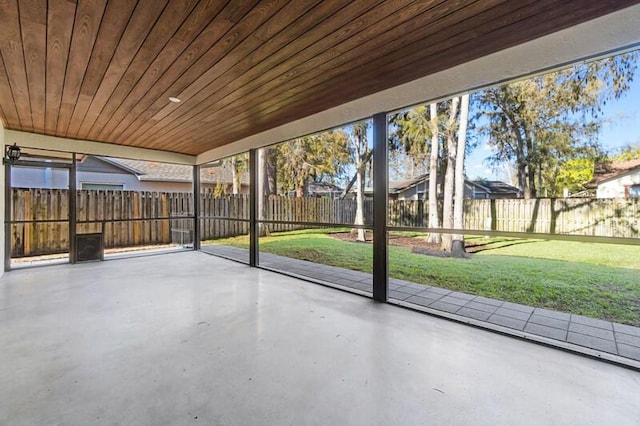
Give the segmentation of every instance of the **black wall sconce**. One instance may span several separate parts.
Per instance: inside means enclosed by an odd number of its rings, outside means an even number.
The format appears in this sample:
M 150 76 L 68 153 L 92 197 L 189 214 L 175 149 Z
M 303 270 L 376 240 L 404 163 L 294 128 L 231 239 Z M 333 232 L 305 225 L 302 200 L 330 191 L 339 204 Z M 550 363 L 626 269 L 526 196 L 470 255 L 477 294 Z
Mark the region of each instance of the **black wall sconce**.
M 6 150 L 5 155 L 3 158 L 3 164 L 13 164 L 20 158 L 21 154 L 21 149 L 15 143 L 11 146 L 8 146 Z

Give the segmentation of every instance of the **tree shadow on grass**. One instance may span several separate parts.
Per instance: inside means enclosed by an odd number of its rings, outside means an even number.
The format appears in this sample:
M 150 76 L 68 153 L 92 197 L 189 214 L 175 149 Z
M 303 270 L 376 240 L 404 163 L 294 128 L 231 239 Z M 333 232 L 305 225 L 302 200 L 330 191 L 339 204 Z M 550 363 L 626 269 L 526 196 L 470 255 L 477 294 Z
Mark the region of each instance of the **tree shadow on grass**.
M 512 246 L 531 243 L 538 242 L 535 240 L 528 240 L 520 239 L 522 240 L 505 239 L 495 240 L 495 239 L 485 243 L 475 244 L 470 244 L 465 247 L 466 253 L 477 253 Z

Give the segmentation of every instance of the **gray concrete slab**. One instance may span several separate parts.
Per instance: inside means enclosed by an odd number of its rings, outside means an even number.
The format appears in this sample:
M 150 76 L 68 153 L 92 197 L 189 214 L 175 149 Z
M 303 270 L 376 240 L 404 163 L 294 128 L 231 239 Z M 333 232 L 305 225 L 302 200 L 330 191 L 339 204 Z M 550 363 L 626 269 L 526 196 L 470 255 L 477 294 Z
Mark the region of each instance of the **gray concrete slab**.
M 622 343 L 618 343 L 617 345 L 618 351 L 621 356 L 623 356 L 634 359 L 640 359 L 640 347 L 628 345 Z
M 525 305 L 509 302 L 504 302 L 501 306 L 501 307 L 523 312 L 528 313 L 532 313 L 534 309 L 533 307 Z
M 571 315 L 571 322 L 588 326 L 592 327 L 601 328 L 607 330 L 613 330 L 613 326 L 611 322 L 599 319 L 597 319 L 580 315 Z
M 408 302 L 413 303 L 420 306 L 428 306 L 437 300 L 437 298 L 429 298 L 416 295 L 415 296 L 411 296 L 405 300 Z
M 470 318 L 476 319 L 482 321 L 486 321 L 492 314 L 488 312 L 467 307 L 462 307 L 457 313 L 458 314 Z
M 640 337 L 640 328 L 622 324 L 617 323 L 613 323 L 613 327 L 616 332 L 618 333 L 622 333 L 635 336 Z
M 505 302 L 498 300 L 480 296 L 477 296 L 474 300 L 474 302 L 476 302 L 490 305 L 495 306 L 500 306 Z
M 550 310 L 541 308 L 536 308 L 534 311 L 535 315 L 540 316 L 542 316 L 559 320 L 565 321 L 569 321 L 571 317 L 571 314 L 567 313 Z
M 454 313 L 461 309 L 461 306 L 457 304 L 453 304 L 445 302 L 438 300 L 429 305 L 430 308 L 440 310 L 445 312 Z
M 548 327 L 552 327 L 564 330 L 566 331 L 569 327 L 569 321 L 554 318 L 540 315 L 535 310 L 529 319 L 529 322 L 534 324 L 543 325 Z
M 494 324 L 518 330 L 523 330 L 526 324 L 526 321 L 520 320 L 512 317 L 495 314 L 493 314 L 487 321 Z
M 617 350 L 615 342 L 611 340 L 603 339 L 589 335 L 582 334 L 569 331 L 567 337 L 567 342 L 576 344 L 582 346 L 605 352 L 616 354 Z
M 524 331 L 545 337 L 562 341 L 565 341 L 567 337 L 567 329 L 560 329 L 530 322 L 525 326 Z
M 477 425 L 601 424 L 636 425 L 639 414 L 640 373 L 579 356 L 400 308 L 196 252 L 142 258 L 14 271 L 0 278 L 0 424 L 15 425 L 161 424 L 326 425 L 470 424 Z
M 496 305 L 492 305 L 478 302 L 475 300 L 468 302 L 465 306 L 469 308 L 486 312 L 490 313 L 494 313 L 498 308 L 498 306 Z
M 495 311 L 495 314 L 516 319 L 527 322 L 531 316 L 531 312 L 524 312 L 520 310 L 514 310 L 503 306 L 499 308 Z
M 589 336 L 596 337 L 602 339 L 614 341 L 614 332 L 600 328 L 594 327 L 572 322 L 569 326 L 569 331 L 582 334 Z
M 640 348 L 640 337 L 632 335 L 621 333 L 615 333 L 615 338 L 616 342 L 620 344 L 620 343 L 633 346 Z
M 440 299 L 440 302 L 442 302 L 456 305 L 461 306 L 463 306 L 469 303 L 469 299 L 461 299 L 457 297 L 453 297 L 453 296 L 454 295 L 450 294 Z

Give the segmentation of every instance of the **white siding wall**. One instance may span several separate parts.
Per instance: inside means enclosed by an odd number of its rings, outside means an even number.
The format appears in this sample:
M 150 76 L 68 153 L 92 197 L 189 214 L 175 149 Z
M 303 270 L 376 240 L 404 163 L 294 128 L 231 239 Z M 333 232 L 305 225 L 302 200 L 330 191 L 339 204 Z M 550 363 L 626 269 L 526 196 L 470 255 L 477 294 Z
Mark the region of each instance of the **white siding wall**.
M 596 198 L 625 198 L 625 186 L 640 184 L 640 170 L 637 171 L 603 183 L 597 186 Z

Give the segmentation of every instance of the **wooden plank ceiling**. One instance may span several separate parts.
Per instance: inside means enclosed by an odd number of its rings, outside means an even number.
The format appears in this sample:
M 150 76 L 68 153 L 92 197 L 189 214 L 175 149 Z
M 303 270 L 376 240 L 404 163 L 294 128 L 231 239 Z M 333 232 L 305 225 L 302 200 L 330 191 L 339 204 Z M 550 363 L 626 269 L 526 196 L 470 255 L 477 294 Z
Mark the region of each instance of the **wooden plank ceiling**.
M 292 0 L 229 0 L 0 0 L 0 114 L 4 128 L 79 139 L 86 139 L 195 155 L 256 133 L 541 36 L 637 3 L 631 0 Z M 172 96 L 183 100 L 179 104 L 167 101 Z

